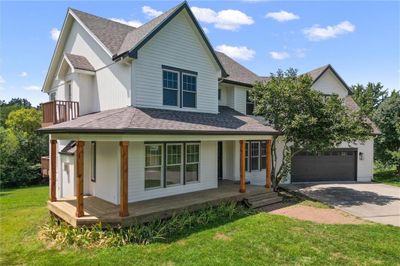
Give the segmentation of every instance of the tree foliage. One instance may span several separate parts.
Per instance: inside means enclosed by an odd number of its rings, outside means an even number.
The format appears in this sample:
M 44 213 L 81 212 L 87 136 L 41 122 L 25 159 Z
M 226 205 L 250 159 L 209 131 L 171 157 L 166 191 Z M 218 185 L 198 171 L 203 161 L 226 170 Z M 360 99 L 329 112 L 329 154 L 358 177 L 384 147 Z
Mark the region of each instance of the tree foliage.
M 325 97 L 319 92 L 311 88 L 312 84 L 312 80 L 310 76 L 306 75 L 297 76 L 297 70 L 290 69 L 285 72 L 279 70 L 276 74 L 272 74 L 270 81 L 263 83 L 257 83 L 251 92 L 252 99 L 255 103 L 255 114 L 262 116 L 266 119 L 267 123 L 271 125 L 283 134 L 281 139 L 284 147 L 282 153 L 283 162 L 277 170 L 277 138 L 273 140 L 273 172 L 274 187 L 286 176 L 290 170 L 290 162 L 292 157 L 300 151 L 305 150 L 312 152 L 322 151 L 336 146 L 344 141 L 351 142 L 359 140 L 366 140 L 371 131 L 371 127 L 362 117 L 361 112 L 350 112 L 339 97 L 335 95 L 329 97 Z
M 11 186 L 18 186 L 36 183 L 42 179 L 40 175 L 40 158 L 47 153 L 47 137 L 39 134 L 35 131 L 41 126 L 41 112 L 33 108 L 29 108 L 30 104 L 26 99 L 13 99 L 7 104 L 3 102 L 0 106 L 0 110 L 2 114 L 6 113 L 11 110 L 5 120 L 0 126 L 0 187 Z
M 393 91 L 390 96 L 385 99 L 379 106 L 376 111 L 373 117 L 374 121 L 381 130 L 381 135 L 379 135 L 375 141 L 376 146 L 375 153 L 376 158 L 382 163 L 387 166 L 394 165 L 397 167 L 397 172 L 400 177 L 400 92 Z
M 380 82 L 374 83 L 368 82 L 366 86 L 359 84 L 352 86 L 353 94 L 354 99 L 360 107 L 363 112 L 370 117 L 372 116 L 374 112 L 378 107 L 385 99 L 388 95 L 388 92 Z

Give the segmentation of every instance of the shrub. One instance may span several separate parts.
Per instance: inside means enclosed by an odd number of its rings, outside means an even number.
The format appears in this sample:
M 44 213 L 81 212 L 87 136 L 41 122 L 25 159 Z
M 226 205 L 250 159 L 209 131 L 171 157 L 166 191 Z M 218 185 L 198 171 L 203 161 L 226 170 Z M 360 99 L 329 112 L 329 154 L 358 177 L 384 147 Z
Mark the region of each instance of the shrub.
M 157 219 L 144 224 L 135 224 L 129 227 L 123 228 L 112 228 L 108 227 L 104 228 L 99 224 L 89 227 L 84 226 L 75 228 L 52 217 L 47 224 L 42 227 L 41 234 L 45 240 L 51 241 L 58 245 L 74 247 L 85 247 L 89 248 L 98 247 L 115 247 L 130 244 L 139 244 L 143 245 L 156 242 L 169 241 L 183 234 L 202 227 L 229 221 L 251 214 L 251 210 L 247 209 L 243 206 L 232 202 L 227 203 L 222 203 L 218 206 L 212 207 L 210 206 L 204 209 L 194 212 L 186 211 L 180 214 L 174 215 L 170 218 L 165 220 Z

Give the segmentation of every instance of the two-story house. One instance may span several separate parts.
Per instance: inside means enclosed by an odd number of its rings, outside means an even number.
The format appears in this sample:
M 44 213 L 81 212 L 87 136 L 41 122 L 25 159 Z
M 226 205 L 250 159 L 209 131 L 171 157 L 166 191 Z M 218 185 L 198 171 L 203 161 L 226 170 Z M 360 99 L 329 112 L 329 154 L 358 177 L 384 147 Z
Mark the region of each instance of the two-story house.
M 186 1 L 141 26 L 136 28 L 72 9 L 68 10 L 42 90 L 49 95 L 50 102 L 43 104 L 43 133 L 50 133 L 50 197 L 49 208 L 54 214 L 75 225 L 97 222 L 123 223 L 124 219 L 142 214 L 149 215 L 154 208 L 160 212 L 177 207 L 192 206 L 213 199 L 217 201 L 226 198 L 244 199 L 237 194 L 268 192 L 271 185 L 271 139 L 281 133 L 252 116 L 253 105 L 248 99 L 247 92 L 256 81 L 266 81 L 224 54 L 215 51 L 186 3 Z M 350 147 L 348 143 L 323 156 L 298 156 L 293 160 L 292 181 L 323 180 L 351 180 L 368 181 L 372 178 L 373 139 Z M 330 65 L 308 73 L 314 78 L 314 88 L 328 94 L 337 93 L 356 107 L 350 96 L 348 87 Z M 265 197 L 257 197 L 266 204 L 272 202 L 267 200 L 269 196 L 265 193 Z M 323 166 L 313 170 L 309 168 L 316 162 Z

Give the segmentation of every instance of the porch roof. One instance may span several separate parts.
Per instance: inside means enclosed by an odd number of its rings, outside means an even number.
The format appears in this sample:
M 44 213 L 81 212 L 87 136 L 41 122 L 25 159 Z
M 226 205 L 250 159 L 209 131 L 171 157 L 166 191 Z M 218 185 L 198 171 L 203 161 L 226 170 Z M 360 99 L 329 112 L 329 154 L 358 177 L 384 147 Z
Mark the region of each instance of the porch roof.
M 228 107 L 219 107 L 219 114 L 202 113 L 149 108 L 126 107 L 124 108 L 114 109 L 81 116 L 76 119 L 40 129 L 39 131 L 43 133 L 108 133 L 113 134 L 117 133 L 140 134 L 146 133 L 159 134 L 176 134 L 189 135 L 191 134 L 202 135 L 276 135 L 281 134 L 270 126 L 265 125 L 253 118 L 242 114 Z

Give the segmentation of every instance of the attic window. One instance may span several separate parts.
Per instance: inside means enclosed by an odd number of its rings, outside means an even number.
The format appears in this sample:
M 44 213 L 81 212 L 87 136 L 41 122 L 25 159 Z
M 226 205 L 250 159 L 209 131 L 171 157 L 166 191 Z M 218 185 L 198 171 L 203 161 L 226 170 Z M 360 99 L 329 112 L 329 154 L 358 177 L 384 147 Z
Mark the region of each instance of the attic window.
M 254 111 L 254 104 L 250 99 L 250 92 L 248 91 L 246 91 L 246 115 L 253 115 Z

